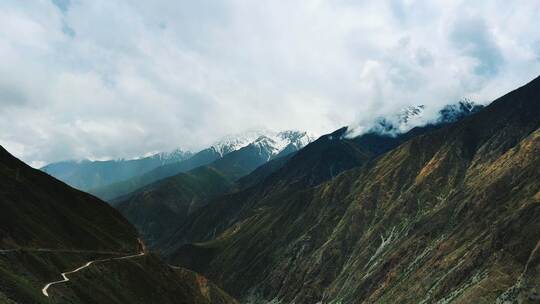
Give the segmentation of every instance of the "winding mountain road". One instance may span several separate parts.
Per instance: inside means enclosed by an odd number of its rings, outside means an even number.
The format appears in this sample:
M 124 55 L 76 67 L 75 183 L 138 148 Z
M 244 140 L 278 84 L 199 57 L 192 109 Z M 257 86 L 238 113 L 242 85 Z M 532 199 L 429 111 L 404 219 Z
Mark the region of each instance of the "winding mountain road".
M 63 278 L 62 280 L 50 282 L 45 285 L 42 290 L 43 295 L 49 297 L 48 290 L 52 285 L 68 282 L 70 279 L 66 276 L 80 271 L 86 268 L 95 263 L 101 262 L 105 262 L 109 261 L 118 260 L 128 259 L 142 256 L 146 254 L 146 253 L 147 252 L 143 251 L 139 253 L 138 254 L 120 257 L 94 260 L 90 261 L 76 269 L 71 271 L 60 273 Z
M 71 271 L 61 273 L 62 280 L 54 281 L 47 283 L 42 289 L 42 294 L 47 297 L 49 297 L 48 289 L 52 286 L 58 284 L 64 283 L 70 281 L 68 275 L 78 272 L 90 266 L 95 263 L 105 262 L 117 260 L 122 260 L 140 257 L 146 255 L 147 251 L 145 246 L 141 239 L 138 239 L 139 244 L 141 252 L 125 256 L 121 256 L 126 253 L 124 253 L 109 251 L 75 250 L 77 249 L 61 249 L 39 248 L 24 248 L 4 249 L 0 249 L 0 254 L 7 254 L 21 251 L 44 252 L 67 253 L 81 253 L 104 254 L 115 255 L 119 257 L 111 257 L 102 259 L 98 259 L 89 261 L 83 265 Z
M 55 281 L 47 283 L 42 289 L 43 296 L 49 297 L 48 289 L 52 286 L 58 284 L 64 283 L 70 280 L 67 275 L 75 273 L 80 271 L 86 268 L 95 263 L 102 262 L 117 260 L 121 260 L 134 258 L 143 256 L 147 254 L 146 248 L 143 242 L 139 238 L 138 240 L 141 250 L 142 251 L 137 254 L 119 257 L 114 257 L 103 259 L 92 260 L 83 265 L 76 269 L 71 271 L 61 273 L 62 280 Z M 118 254 L 117 252 L 113 254 Z

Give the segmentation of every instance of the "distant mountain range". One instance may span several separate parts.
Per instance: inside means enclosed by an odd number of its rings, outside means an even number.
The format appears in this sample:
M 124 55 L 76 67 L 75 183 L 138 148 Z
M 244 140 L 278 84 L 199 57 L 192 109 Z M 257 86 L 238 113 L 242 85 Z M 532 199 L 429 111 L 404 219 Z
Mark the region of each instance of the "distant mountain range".
M 163 165 L 182 161 L 192 157 L 192 153 L 178 149 L 171 152 L 165 153 L 157 153 L 151 156 L 130 160 L 118 159 L 120 160 L 96 161 L 85 160 L 77 161 L 65 161 L 52 163 L 41 168 L 41 170 L 65 182 L 71 186 L 84 191 L 98 187 L 100 187 L 138 175 L 142 174 Z
M 247 145 L 239 149 L 228 153 L 208 164 L 158 180 L 147 185 L 139 186 L 143 183 L 132 183 L 132 192 L 115 198 L 109 202 L 120 210 L 137 228 L 142 234 L 150 246 L 162 238 L 167 236 L 190 214 L 208 203 L 212 198 L 236 189 L 236 181 L 269 161 L 284 157 L 297 151 L 313 139 L 304 132 L 288 131 L 259 136 Z M 95 194 L 103 197 L 103 192 Z M 118 187 L 111 190 L 118 191 Z
M 314 139 L 304 132 L 292 131 L 229 137 L 183 160 L 164 164 L 141 174 L 93 191 L 109 200 L 110 206 L 92 195 L 74 189 L 44 173 L 31 168 L 0 148 L 0 303 L 169 303 L 218 304 L 241 303 L 311 304 L 316 303 L 538 303 L 540 281 L 540 77 L 483 107 L 466 100 L 442 108 L 428 119 L 426 112 L 433 110 L 423 106 L 410 107 L 393 116 L 377 119 L 361 133 L 348 126 Z M 42 289 L 48 281 L 54 283 L 47 298 Z M 68 272 L 69 282 L 58 282 L 61 273 Z
M 125 180 L 120 181 L 101 187 L 87 190 L 91 193 L 107 201 L 111 201 L 159 180 L 215 162 L 214 166 L 233 180 L 242 176 L 269 160 L 298 150 L 314 139 L 307 132 L 297 131 L 274 132 L 270 131 L 251 131 L 244 133 L 227 137 L 200 151 L 189 158 L 182 161 L 169 163 L 155 168 L 145 173 L 143 172 Z

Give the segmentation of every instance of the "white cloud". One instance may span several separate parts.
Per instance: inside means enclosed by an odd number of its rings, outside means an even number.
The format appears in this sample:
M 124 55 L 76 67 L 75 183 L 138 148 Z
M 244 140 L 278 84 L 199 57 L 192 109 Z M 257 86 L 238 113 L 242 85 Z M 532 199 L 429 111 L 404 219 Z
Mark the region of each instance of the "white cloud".
M 431 2 L 417 1 L 331 1 L 313 0 L 271 1 L 210 0 L 192 1 L 59 0 L 26 2 L 9 0 L 0 3 L 0 143 L 24 160 L 35 164 L 69 158 L 102 158 L 132 157 L 152 151 L 169 150 L 179 146 L 195 150 L 226 134 L 262 126 L 275 129 L 298 128 L 321 134 L 347 124 L 366 125 L 377 116 L 393 113 L 405 106 L 413 104 L 441 105 L 465 97 L 486 102 L 532 79 L 540 72 L 540 27 L 535 26 L 540 10 L 538 1 L 519 1 L 511 5 L 501 1 L 464 2 L 448 1 Z

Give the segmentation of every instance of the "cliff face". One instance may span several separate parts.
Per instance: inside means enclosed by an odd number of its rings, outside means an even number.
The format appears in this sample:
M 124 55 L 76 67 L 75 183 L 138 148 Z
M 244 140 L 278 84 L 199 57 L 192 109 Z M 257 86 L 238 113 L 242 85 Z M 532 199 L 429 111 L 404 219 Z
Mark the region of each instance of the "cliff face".
M 386 153 L 315 187 L 300 189 L 266 189 L 266 195 L 253 207 L 230 218 L 228 226 L 221 224 L 224 232 L 216 235 L 195 233 L 191 240 L 206 242 L 184 245 L 168 253 L 170 259 L 205 274 L 234 295 L 252 299 L 279 300 L 285 303 L 438 303 L 490 303 L 507 300 L 538 301 L 540 244 L 540 78 L 500 98 L 478 113 L 448 126 L 417 136 Z M 206 214 L 195 215 L 200 223 L 207 216 L 226 216 L 228 204 L 232 208 L 241 203 L 233 196 L 224 197 L 221 209 L 206 210 Z

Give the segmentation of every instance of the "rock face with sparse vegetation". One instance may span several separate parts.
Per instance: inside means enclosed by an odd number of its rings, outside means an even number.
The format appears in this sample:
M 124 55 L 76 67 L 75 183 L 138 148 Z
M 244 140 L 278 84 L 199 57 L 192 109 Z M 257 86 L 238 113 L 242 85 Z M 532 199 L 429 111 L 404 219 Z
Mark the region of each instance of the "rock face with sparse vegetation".
M 264 175 L 263 181 L 240 191 L 217 198 L 215 202 L 191 214 L 171 238 L 158 244 L 162 252 L 170 261 L 204 274 L 232 295 L 252 303 L 539 303 L 540 286 L 540 77 L 528 84 L 496 100 L 492 104 L 472 115 L 451 123 L 413 134 L 400 142 L 380 145 L 383 149 L 374 150 L 355 144 L 340 131 L 314 142 L 277 167 L 276 171 Z

